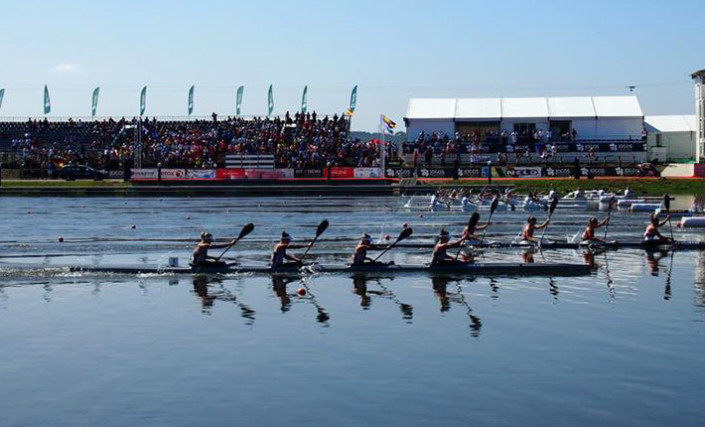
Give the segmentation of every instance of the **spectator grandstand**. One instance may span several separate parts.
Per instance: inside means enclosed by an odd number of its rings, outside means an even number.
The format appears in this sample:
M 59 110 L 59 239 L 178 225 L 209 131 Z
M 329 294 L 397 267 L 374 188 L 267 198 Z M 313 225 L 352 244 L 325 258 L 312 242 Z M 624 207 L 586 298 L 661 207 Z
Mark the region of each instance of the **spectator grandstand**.
M 132 163 L 138 155 L 141 167 L 154 167 L 161 163 L 163 167 L 194 168 L 224 167 L 227 154 L 273 154 L 277 168 L 321 168 L 327 165 L 344 166 L 376 166 L 379 158 L 379 144 L 348 137 L 349 122 L 344 115 L 319 118 L 315 112 L 306 114 L 296 113 L 293 117 L 287 112 L 284 117 L 264 118 L 246 118 L 230 117 L 220 121 L 214 113 L 210 119 L 184 121 L 149 119 L 112 119 L 89 121 L 66 120 L 62 121 L 30 120 L 20 122 L 0 121 L 0 150 L 5 168 L 44 169 L 50 172 L 67 163 L 86 164 L 99 169 L 118 170 L 126 163 Z

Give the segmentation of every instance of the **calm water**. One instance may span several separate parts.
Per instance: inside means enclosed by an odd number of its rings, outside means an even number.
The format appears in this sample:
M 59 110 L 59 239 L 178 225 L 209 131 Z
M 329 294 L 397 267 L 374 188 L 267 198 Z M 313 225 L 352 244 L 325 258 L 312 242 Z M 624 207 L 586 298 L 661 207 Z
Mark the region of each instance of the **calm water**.
M 236 236 L 243 224 L 254 221 L 258 228 L 229 254 L 248 264 L 265 263 L 271 244 L 284 226 L 300 241 L 310 237 L 321 219 L 328 218 L 331 225 L 313 251 L 324 262 L 342 262 L 360 232 L 396 235 L 404 221 L 413 227 L 418 240 L 428 241 L 441 225 L 457 233 L 469 214 L 421 213 L 402 209 L 399 198 L 219 199 L 0 199 L 0 208 L 6 219 L 0 223 L 0 421 L 1 425 L 159 425 L 288 424 L 331 425 L 606 424 L 613 425 L 700 425 L 705 411 L 701 406 L 705 393 L 705 253 L 652 254 L 623 250 L 595 257 L 598 270 L 591 276 L 575 278 L 480 278 L 456 281 L 435 281 L 421 274 L 363 280 L 342 276 L 317 276 L 285 283 L 257 276 L 201 277 L 90 275 L 69 274 L 52 267 L 68 264 L 161 264 L 174 255 L 185 263 L 194 238 L 205 228 L 219 237 Z M 547 235 L 562 238 L 578 231 L 590 213 L 578 210 L 559 210 Z M 645 216 L 616 213 L 609 234 L 619 239 L 636 238 L 643 230 Z M 490 237 L 507 241 L 518 232 L 526 213 L 496 213 Z M 533 255 L 540 262 L 585 262 L 582 252 L 556 251 Z M 398 262 L 421 262 L 428 258 L 423 250 L 398 250 L 388 256 Z M 521 261 L 520 251 L 486 251 L 486 261 Z M 699 240 L 704 236 L 677 232 L 678 239 Z M 296 294 L 298 287 L 308 291 L 304 298 Z

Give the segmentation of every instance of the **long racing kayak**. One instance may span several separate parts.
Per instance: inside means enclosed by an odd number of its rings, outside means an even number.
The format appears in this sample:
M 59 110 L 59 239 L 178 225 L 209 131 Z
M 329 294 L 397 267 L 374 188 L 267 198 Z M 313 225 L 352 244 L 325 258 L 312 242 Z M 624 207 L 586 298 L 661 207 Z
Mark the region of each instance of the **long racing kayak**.
M 376 263 L 357 265 L 324 265 L 314 264 L 302 267 L 290 266 L 274 269 L 268 266 L 242 266 L 234 265 L 210 267 L 126 266 L 66 266 L 70 272 L 86 272 L 128 274 L 239 274 L 282 275 L 296 275 L 316 273 L 345 274 L 382 274 L 419 273 L 431 275 L 456 276 L 574 276 L 591 274 L 589 266 L 584 264 L 554 263 L 466 263 L 459 262 L 435 265 L 415 264 L 403 265 Z

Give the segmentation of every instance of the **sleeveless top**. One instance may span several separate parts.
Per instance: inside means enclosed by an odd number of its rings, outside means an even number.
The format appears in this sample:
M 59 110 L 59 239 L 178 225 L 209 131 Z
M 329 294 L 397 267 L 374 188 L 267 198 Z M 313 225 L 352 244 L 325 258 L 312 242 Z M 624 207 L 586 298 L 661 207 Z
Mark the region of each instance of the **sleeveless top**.
M 433 253 L 432 264 L 433 264 L 445 261 L 447 253 L 446 249 L 439 249 L 437 245 Z
M 360 264 L 364 263 L 367 256 L 367 250 L 365 249 L 359 249 L 361 250 L 356 250 L 353 257 L 353 264 Z
M 272 267 L 276 267 L 282 265 L 284 261 L 284 257 L 286 253 L 286 250 L 283 250 L 279 252 L 273 252 L 271 258 L 271 265 Z
M 527 239 L 528 238 L 532 238 L 534 233 L 534 228 L 527 224 L 524 228 L 522 232 L 522 236 L 526 241 Z
M 595 236 L 594 237 L 595 234 L 594 229 L 591 227 L 587 227 L 584 232 L 582 236 L 582 239 L 585 240 L 593 240 Z
M 647 240 L 654 240 L 656 239 L 656 235 L 657 227 L 651 224 L 649 224 L 646 229 L 644 233 L 644 239 Z

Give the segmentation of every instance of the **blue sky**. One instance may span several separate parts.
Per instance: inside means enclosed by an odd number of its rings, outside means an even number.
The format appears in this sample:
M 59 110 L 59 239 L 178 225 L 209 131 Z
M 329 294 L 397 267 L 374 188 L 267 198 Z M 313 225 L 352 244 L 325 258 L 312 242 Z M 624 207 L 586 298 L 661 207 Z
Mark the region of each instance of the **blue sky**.
M 308 108 L 323 113 L 344 112 L 352 86 L 359 84 L 358 105 L 352 129 L 374 130 L 382 113 L 401 123 L 410 97 L 452 97 L 610 95 L 629 94 L 627 86 L 634 84 L 645 114 L 694 114 L 693 87 L 688 73 L 705 67 L 705 58 L 696 39 L 702 32 L 702 3 L 690 0 L 662 1 L 555 1 L 319 1 L 299 0 L 241 1 L 22 1 L 3 2 L 3 28 L 0 34 L 0 88 L 6 88 L 0 116 L 41 116 L 43 85 L 48 83 L 52 100 L 52 116 L 89 116 L 92 88 L 102 86 L 98 115 L 136 115 L 141 86 L 148 85 L 147 115 L 186 116 L 188 86 L 196 85 L 194 115 L 234 114 L 236 86 L 245 85 L 243 115 L 266 115 L 266 87 L 274 85 L 275 115 L 299 109 L 302 86 L 309 85 Z

